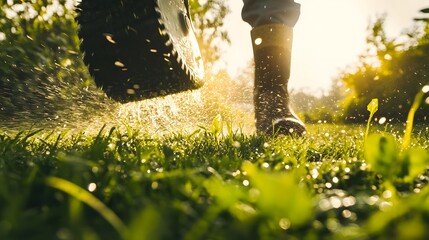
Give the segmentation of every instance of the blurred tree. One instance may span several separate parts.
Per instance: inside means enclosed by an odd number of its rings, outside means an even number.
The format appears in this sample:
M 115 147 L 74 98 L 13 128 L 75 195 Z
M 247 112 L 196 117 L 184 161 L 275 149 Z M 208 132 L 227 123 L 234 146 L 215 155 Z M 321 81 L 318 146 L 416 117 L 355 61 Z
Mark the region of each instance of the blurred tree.
M 15 117 L 23 118 L 23 114 L 32 119 L 51 117 L 58 112 L 70 108 L 72 113 L 75 105 L 93 105 L 98 107 L 98 103 L 106 99 L 93 83 L 82 60 L 82 56 L 79 52 L 79 40 L 76 33 L 78 28 L 74 20 L 75 16 L 74 7 L 76 0 L 35 0 L 29 1 L 9 0 L 0 2 L 0 120 L 7 121 Z M 192 0 L 190 4 L 197 34 L 208 69 L 220 58 L 220 42 L 228 42 L 227 32 L 223 29 L 223 19 L 229 11 L 225 1 L 217 0 Z
M 385 15 L 369 25 L 369 34 L 367 38 L 367 52 L 361 56 L 358 64 L 354 69 L 343 72 L 340 77 L 350 91 L 343 105 L 345 110 L 345 117 L 347 122 L 362 122 L 366 121 L 368 114 L 366 108 L 367 104 L 374 98 L 378 98 L 380 101 L 378 116 L 387 118 L 392 121 L 405 121 L 412 102 L 416 94 L 429 80 L 429 23 L 426 19 L 421 26 L 403 36 L 391 39 L 387 37 L 384 29 Z M 429 108 L 425 104 L 417 113 L 416 120 L 421 122 L 426 121 L 429 116 Z
M 225 43 L 229 43 L 230 41 L 228 34 L 224 26 L 224 19 L 230 11 L 227 1 L 221 0 L 190 0 L 190 7 L 194 25 L 197 38 L 205 64 L 205 68 L 210 71 L 214 63 L 219 60 L 222 52 L 221 50 Z
M 69 99 L 79 102 L 92 97 L 91 93 L 86 90 L 90 82 L 78 52 L 78 45 L 79 41 L 76 36 L 77 27 L 73 20 L 73 7 L 74 1 L 66 0 L 59 1 L 51 0 L 39 0 L 35 1 L 2 1 L 0 7 L 0 36 L 0 63 L 0 118 L 8 120 L 24 113 L 31 118 L 44 117 L 49 117 L 59 109 L 63 109 L 67 107 L 64 100 Z

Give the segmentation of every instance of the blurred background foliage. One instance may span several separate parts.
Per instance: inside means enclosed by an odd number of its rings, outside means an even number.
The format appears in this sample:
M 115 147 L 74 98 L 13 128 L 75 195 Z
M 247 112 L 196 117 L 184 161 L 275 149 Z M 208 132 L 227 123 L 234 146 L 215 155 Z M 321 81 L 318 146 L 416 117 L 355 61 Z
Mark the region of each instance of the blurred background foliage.
M 344 71 L 339 77 L 344 83 L 347 89 L 350 91 L 343 103 L 345 120 L 348 122 L 363 122 L 367 117 L 366 105 L 374 98 L 380 99 L 380 105 L 378 115 L 393 121 L 405 121 L 415 95 L 426 85 L 429 84 L 429 21 L 425 18 L 415 19 L 419 22 L 413 30 L 406 32 L 402 35 L 394 38 L 387 37 L 384 29 L 385 15 L 368 26 L 367 49 L 365 53 L 361 55 L 358 63 L 354 69 Z M 426 99 L 426 104 L 422 105 L 421 109 L 417 112 L 416 121 L 421 122 L 427 121 L 429 117 L 429 111 L 428 102 Z M 422 12 L 426 12 L 425 8 Z
M 95 110 L 100 111 L 109 107 L 112 103 L 93 83 L 82 60 L 82 55 L 79 51 L 78 27 L 74 21 L 76 0 L 35 0 L 31 1 L 5 0 L 0 2 L 0 121 L 5 122 L 23 118 L 33 120 L 54 118 L 59 115 L 77 115 L 84 117 Z M 427 18 L 416 19 L 416 25 L 414 29 L 394 38 L 387 37 L 384 28 L 385 17 L 381 17 L 368 25 L 367 51 L 362 54 L 354 66 L 346 68 L 333 80 L 331 90 L 318 96 L 301 90 L 292 91 L 293 105 L 307 123 L 322 122 L 345 122 L 354 123 L 366 121 L 368 115 L 366 107 L 372 98 L 380 98 L 380 109 L 376 117 L 383 117 L 392 121 L 405 121 L 408 110 L 415 95 L 429 80 L 429 22 Z M 224 18 L 229 12 L 228 3 L 220 0 L 194 1 L 190 5 L 196 31 L 204 58 L 207 72 L 207 83 L 201 94 L 211 96 L 205 100 L 205 108 L 214 111 L 211 115 L 215 116 L 227 104 L 248 113 L 252 112 L 253 66 L 251 61 L 238 77 L 232 79 L 225 70 L 215 71 L 213 67 L 221 57 L 223 48 L 230 41 L 224 26 Z M 429 114 L 428 104 L 423 104 L 416 117 L 419 122 L 427 121 Z M 422 13 L 428 12 L 425 8 Z
M 68 0 L 15 1 L 9 0 L 0 2 L 0 35 L 0 120 L 11 121 L 15 118 L 26 118 L 33 119 L 54 118 L 61 111 L 66 111 L 70 114 L 77 113 L 72 107 L 80 104 L 97 105 L 103 100 L 103 95 L 94 86 L 81 59 L 79 51 L 79 41 L 76 34 L 77 26 L 74 21 L 74 1 Z

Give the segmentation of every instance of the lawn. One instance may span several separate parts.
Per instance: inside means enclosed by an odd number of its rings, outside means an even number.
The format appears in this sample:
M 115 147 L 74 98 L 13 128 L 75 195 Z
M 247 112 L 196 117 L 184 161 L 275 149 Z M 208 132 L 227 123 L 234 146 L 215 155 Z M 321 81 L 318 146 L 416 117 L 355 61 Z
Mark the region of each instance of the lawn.
M 271 137 L 252 135 L 230 127 L 217 118 L 209 129 L 200 128 L 194 132 L 151 136 L 132 129 L 101 129 L 98 134 L 72 133 L 43 130 L 30 130 L 17 133 L 0 132 L 0 239 L 340 239 L 428 239 L 429 232 L 425 225 L 429 219 L 429 188 L 425 187 L 429 179 L 427 170 L 429 129 L 423 126 L 415 128 L 410 148 L 401 149 L 403 126 L 385 126 L 379 129 L 371 127 L 369 138 L 365 140 L 365 126 L 353 126 L 318 124 L 309 126 L 309 135 L 300 139 L 281 136 Z

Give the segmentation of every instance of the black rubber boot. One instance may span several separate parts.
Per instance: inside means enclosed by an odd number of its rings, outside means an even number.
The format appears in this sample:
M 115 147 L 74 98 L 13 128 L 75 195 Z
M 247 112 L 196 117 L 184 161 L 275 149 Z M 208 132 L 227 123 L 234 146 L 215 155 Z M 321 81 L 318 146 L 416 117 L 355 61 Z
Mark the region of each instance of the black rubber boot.
M 254 98 L 256 125 L 257 132 L 269 135 L 278 134 L 301 136 L 307 131 L 304 124 L 295 114 L 291 108 L 289 102 L 289 96 L 287 87 L 290 74 L 291 53 L 293 32 L 291 28 L 285 25 L 277 24 L 258 26 L 251 31 L 253 45 L 255 64 L 255 75 Z

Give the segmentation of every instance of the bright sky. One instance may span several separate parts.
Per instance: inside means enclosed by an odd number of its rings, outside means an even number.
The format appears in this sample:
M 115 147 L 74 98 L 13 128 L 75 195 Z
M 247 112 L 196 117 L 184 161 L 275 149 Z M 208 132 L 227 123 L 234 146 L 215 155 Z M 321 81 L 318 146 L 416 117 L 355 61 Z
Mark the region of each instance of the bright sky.
M 387 13 L 386 29 L 389 36 L 396 36 L 404 30 L 411 27 L 413 23 L 412 19 L 417 16 L 419 10 L 429 6 L 429 0 L 305 0 L 295 0 L 301 4 L 301 15 L 300 19 L 295 27 L 292 66 L 292 74 L 289 87 L 296 89 L 302 89 L 318 93 L 322 90 L 329 89 L 332 79 L 337 76 L 340 70 L 351 64 L 357 62 L 357 56 L 363 52 L 365 48 L 366 29 L 371 18 L 380 14 Z M 229 71 L 232 76 L 236 74 L 238 69 L 245 67 L 252 55 L 252 51 L 250 39 L 250 27 L 241 20 L 241 9 L 243 4 L 241 0 L 231 1 L 232 14 L 225 20 L 232 42 L 231 46 L 227 50 L 224 56 L 224 60 L 229 67 Z

